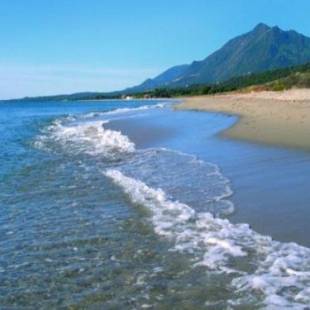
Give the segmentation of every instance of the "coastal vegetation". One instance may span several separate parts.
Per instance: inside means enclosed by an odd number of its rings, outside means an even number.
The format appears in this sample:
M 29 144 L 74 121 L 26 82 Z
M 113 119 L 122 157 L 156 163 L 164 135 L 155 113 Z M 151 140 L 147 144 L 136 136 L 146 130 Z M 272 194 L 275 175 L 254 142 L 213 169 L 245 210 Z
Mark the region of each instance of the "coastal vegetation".
M 278 69 L 269 70 L 259 73 L 254 73 L 235 77 L 222 82 L 211 84 L 197 84 L 184 87 L 160 87 L 147 91 L 123 91 L 108 93 L 90 93 L 92 92 L 79 93 L 68 95 L 63 95 L 29 98 L 24 98 L 21 100 L 30 101 L 63 101 L 86 100 L 122 99 L 128 96 L 139 99 L 142 98 L 167 98 L 189 96 L 210 95 L 235 91 L 247 92 L 252 91 L 279 91 L 294 88 L 310 88 L 310 63 L 305 63 L 307 64 Z
M 147 97 L 164 98 L 186 96 L 209 95 L 220 93 L 235 91 L 264 91 L 262 90 L 279 91 L 295 87 L 298 88 L 310 88 L 310 63 L 306 63 L 308 64 L 285 68 L 265 71 L 265 72 L 236 77 L 221 83 L 202 85 L 193 85 L 188 87 L 172 88 L 157 88 L 151 91 L 132 94 L 134 97 L 139 98 Z

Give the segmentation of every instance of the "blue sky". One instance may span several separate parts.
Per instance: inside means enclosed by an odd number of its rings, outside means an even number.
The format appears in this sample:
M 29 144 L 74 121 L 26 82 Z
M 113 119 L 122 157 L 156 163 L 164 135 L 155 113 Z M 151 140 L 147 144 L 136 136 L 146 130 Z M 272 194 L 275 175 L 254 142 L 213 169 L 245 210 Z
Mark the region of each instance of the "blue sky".
M 1 40 L 0 51 L 0 98 L 67 93 L 82 91 L 107 91 L 119 89 L 139 83 L 171 66 L 202 59 L 223 45 L 228 39 L 252 29 L 257 23 L 262 22 L 272 25 L 278 25 L 284 29 L 294 29 L 310 37 L 310 0 L 304 0 L 170 0 L 0 0 L 0 36 Z

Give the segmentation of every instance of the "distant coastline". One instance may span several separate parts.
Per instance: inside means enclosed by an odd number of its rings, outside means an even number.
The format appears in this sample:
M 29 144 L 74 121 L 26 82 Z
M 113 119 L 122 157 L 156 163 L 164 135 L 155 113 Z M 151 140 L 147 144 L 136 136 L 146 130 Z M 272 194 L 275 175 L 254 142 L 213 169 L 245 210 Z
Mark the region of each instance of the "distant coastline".
M 214 84 L 207 84 L 189 85 L 188 87 L 174 88 L 165 87 L 146 90 L 142 91 L 124 90 L 107 93 L 99 92 L 84 92 L 69 94 L 65 94 L 49 96 L 29 97 L 6 100 L 1 101 L 16 101 L 31 102 L 38 101 L 42 102 L 55 101 L 76 101 L 126 99 L 150 99 L 184 97 L 223 94 L 234 91 L 245 92 L 260 91 L 277 91 L 286 90 L 294 88 L 310 88 L 310 63 L 306 64 L 290 67 L 235 77 L 223 82 Z

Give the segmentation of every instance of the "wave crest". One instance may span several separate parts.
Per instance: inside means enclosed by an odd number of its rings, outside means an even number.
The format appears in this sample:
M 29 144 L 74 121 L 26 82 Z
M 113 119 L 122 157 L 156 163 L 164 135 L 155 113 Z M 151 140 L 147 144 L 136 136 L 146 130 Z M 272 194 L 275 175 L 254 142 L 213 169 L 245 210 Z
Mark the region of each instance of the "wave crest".
M 82 153 L 95 156 L 97 155 L 101 155 L 108 158 L 113 158 L 124 153 L 130 153 L 135 151 L 135 145 L 129 138 L 120 132 L 104 128 L 104 124 L 109 123 L 106 121 L 101 121 L 81 122 L 77 123 L 65 121 L 57 120 L 43 130 L 43 134 L 38 137 L 35 142 L 35 146 L 41 149 L 48 150 L 56 150 L 60 147 L 62 151 L 72 154 L 80 154 Z
M 103 173 L 108 177 L 125 192 L 133 203 L 142 205 L 152 212 L 151 220 L 156 233 L 167 238 L 174 243 L 173 250 L 188 253 L 195 255 L 194 266 L 204 266 L 212 272 L 229 274 L 231 278 L 231 286 L 237 295 L 236 299 L 230 301 L 231 305 L 242 305 L 254 302 L 269 307 L 292 307 L 304 309 L 304 305 L 310 303 L 309 291 L 310 281 L 310 249 L 298 245 L 294 243 L 283 243 L 272 240 L 270 237 L 261 235 L 252 230 L 247 224 L 232 224 L 226 219 L 217 218 L 207 212 L 198 213 L 188 205 L 169 199 L 163 190 L 151 188 L 141 181 L 123 175 L 120 171 L 110 169 Z
M 169 104 L 171 103 L 156 103 L 158 104 L 146 105 L 142 106 L 133 108 L 134 107 L 118 108 L 110 111 L 100 112 L 93 112 L 87 113 L 82 116 L 82 118 L 92 118 L 106 116 L 123 115 L 121 114 L 135 113 L 140 111 L 144 111 L 152 109 L 159 109 L 163 108 Z

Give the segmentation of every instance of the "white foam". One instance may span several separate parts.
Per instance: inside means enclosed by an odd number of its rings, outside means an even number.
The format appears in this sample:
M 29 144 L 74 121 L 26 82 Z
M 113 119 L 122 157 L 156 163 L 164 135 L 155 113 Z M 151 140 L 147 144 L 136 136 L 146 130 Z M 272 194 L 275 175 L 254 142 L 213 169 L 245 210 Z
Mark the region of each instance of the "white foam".
M 163 108 L 168 104 L 166 103 L 157 103 L 159 104 L 150 105 L 146 105 L 134 108 L 118 108 L 110 111 L 102 112 L 91 112 L 83 115 L 82 117 L 85 118 L 90 118 L 108 115 L 116 115 L 123 114 L 140 111 L 143 111 L 151 109 L 156 109 Z
M 110 111 L 106 112 L 105 114 L 109 115 L 125 113 L 132 112 L 147 110 L 152 109 L 156 109 L 165 107 L 165 104 L 163 103 L 157 103 L 159 104 L 151 105 L 146 105 L 134 108 L 120 108 Z
M 130 158 L 130 162 L 126 161 L 126 163 L 118 168 L 123 174 L 134 179 L 137 179 L 143 182 L 147 182 L 149 186 L 156 187 L 160 186 L 173 200 L 178 200 L 189 205 L 195 205 L 195 208 L 201 211 L 207 211 L 215 215 L 226 216 L 234 212 L 234 206 L 232 202 L 226 198 L 231 196 L 233 192 L 230 186 L 230 182 L 221 172 L 217 165 L 197 159 L 195 156 L 176 151 L 163 148 L 157 148 L 153 149 L 139 150 Z M 195 180 L 195 182 L 189 182 L 189 180 Z
M 156 233 L 169 239 L 174 244 L 172 250 L 195 254 L 196 260 L 193 266 L 204 266 L 212 272 L 225 274 L 229 273 L 232 280 L 230 284 L 236 295 L 236 299 L 231 301 L 232 305 L 246 304 L 249 302 L 266 307 L 269 309 L 284 308 L 304 309 L 304 305 L 310 305 L 310 249 L 298 245 L 294 243 L 284 243 L 273 241 L 270 237 L 261 235 L 252 230 L 247 224 L 232 224 L 226 219 L 216 218 L 209 213 L 196 213 L 194 209 L 185 204 L 170 200 L 162 189 L 155 189 L 138 180 L 126 176 L 117 170 L 107 170 L 104 174 L 113 180 L 130 198 L 132 202 L 148 208 L 152 212 L 151 219 Z
M 81 115 L 70 115 L 61 119 L 57 119 L 49 126 L 43 130 L 43 134 L 38 136 L 34 143 L 35 147 L 46 150 L 51 150 L 57 144 L 65 149 L 65 151 L 76 154 L 83 153 L 90 155 L 101 155 L 112 158 L 124 153 L 130 153 L 135 151 L 135 145 L 130 139 L 119 131 L 112 130 L 104 128 L 104 124 L 108 123 L 109 119 L 103 119 L 103 116 L 109 116 L 125 114 L 132 112 L 142 111 L 152 109 L 164 108 L 169 103 L 165 102 L 151 105 L 146 105 L 134 108 L 119 108 L 111 111 L 101 112 L 92 112 Z
M 65 122 L 60 120 L 56 120 L 49 127 L 44 130 L 44 134 L 40 135 L 36 140 L 35 145 L 40 148 L 49 148 L 54 144 L 63 148 L 68 152 L 76 154 L 83 153 L 90 155 L 102 155 L 106 157 L 112 157 L 121 153 L 129 153 L 135 151 L 135 146 L 133 142 L 129 140 L 129 138 L 120 132 L 103 128 L 107 121 L 94 121 L 75 123 Z

